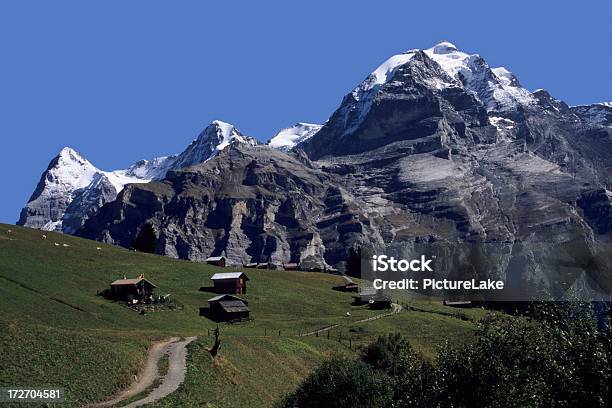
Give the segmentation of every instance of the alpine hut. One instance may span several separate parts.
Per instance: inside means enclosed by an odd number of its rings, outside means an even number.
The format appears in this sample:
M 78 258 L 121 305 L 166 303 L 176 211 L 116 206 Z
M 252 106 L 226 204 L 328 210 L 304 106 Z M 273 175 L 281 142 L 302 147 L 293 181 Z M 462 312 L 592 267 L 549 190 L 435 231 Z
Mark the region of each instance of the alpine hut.
M 153 283 L 146 279 L 142 273 L 138 278 L 130 279 L 125 278 L 116 280 L 110 284 L 111 293 L 115 299 L 131 301 L 135 299 L 144 300 L 152 296 L 156 287 Z
M 226 265 L 226 258 L 223 256 L 218 256 L 212 257 L 213 256 L 206 258 L 206 263 L 212 265 L 223 267 L 227 266 Z
M 212 298 L 208 300 L 210 311 L 210 316 L 217 321 L 235 321 L 250 320 L 250 311 L 247 301 L 236 296 L 227 294 L 223 294 Z
M 246 294 L 247 290 L 246 283 L 249 279 L 245 273 L 241 272 L 229 272 L 227 273 L 216 273 L 210 278 L 213 282 L 214 288 L 216 293 L 227 294 Z

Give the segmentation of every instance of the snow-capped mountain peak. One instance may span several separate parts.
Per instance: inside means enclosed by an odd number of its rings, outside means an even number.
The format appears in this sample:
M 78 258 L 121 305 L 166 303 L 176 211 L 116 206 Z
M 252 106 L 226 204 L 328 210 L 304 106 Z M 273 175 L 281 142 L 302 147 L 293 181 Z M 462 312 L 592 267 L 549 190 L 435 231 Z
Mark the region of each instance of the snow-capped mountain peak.
M 458 48 L 453 44 L 447 41 L 443 41 L 430 48 L 423 51 L 428 55 L 428 56 L 436 61 L 442 68 L 446 72 L 453 78 L 460 72 L 464 74 L 469 72 L 468 63 L 472 60 L 480 58 L 477 54 L 471 55 L 458 50 Z
M 489 111 L 513 109 L 518 105 L 527 105 L 534 102 L 530 92 L 521 87 L 517 77 L 504 67 L 491 68 L 479 54 L 468 54 L 459 50 L 451 43 L 444 41 L 424 51 L 428 56 L 438 63 L 443 70 L 452 78 L 460 82 L 465 89 L 473 93 Z
M 205 162 L 218 154 L 221 150 L 234 143 L 245 143 L 253 146 L 259 143 L 254 139 L 241 133 L 231 124 L 219 120 L 215 120 L 209 124 L 187 148 L 187 149 L 178 156 L 171 167 L 173 169 L 184 168 Z
M 518 105 L 531 105 L 534 101 L 529 91 L 521 87 L 519 82 L 515 75 L 505 68 L 491 68 L 479 54 L 469 54 L 460 50 L 453 44 L 447 41 L 442 41 L 428 49 L 422 50 L 427 56 L 438 64 L 444 73 L 450 77 L 450 82 L 446 77 L 430 78 L 426 81 L 429 86 L 435 89 L 441 89 L 451 87 L 462 87 L 476 96 L 489 111 L 501 111 L 515 108 Z M 395 73 L 401 67 L 412 62 L 419 50 L 415 49 L 390 57 L 372 72 L 365 81 L 354 90 L 352 94 L 355 99 L 364 101 L 366 112 L 372 97 L 371 93 L 376 91 L 379 87 L 391 81 Z
M 438 43 L 433 47 L 431 49 L 434 53 L 439 54 L 448 54 L 458 52 L 458 48 L 452 43 L 448 42 L 450 41 L 443 40 Z
M 47 186 L 58 189 L 65 190 L 69 190 L 82 188 L 88 185 L 91 181 L 98 169 L 73 149 L 69 147 L 64 147 L 50 164 L 47 170 L 47 176 L 44 181 Z
M 80 162 L 86 161 L 77 151 L 70 147 L 66 146 L 66 147 L 62 148 L 58 155 L 58 157 L 62 159 L 63 160 L 75 161 Z
M 218 120 L 213 122 L 179 155 L 159 157 L 149 160 L 141 160 L 126 169 L 107 171 L 100 170 L 75 150 L 69 147 L 64 147 L 51 162 L 41 177 L 36 189 L 21 214 L 18 224 L 30 227 L 71 233 L 77 230 L 91 214 L 95 213 L 102 205 L 115 199 L 128 183 L 145 183 L 164 178 L 168 171 L 198 164 L 208 160 L 233 143 L 258 144 L 256 140 L 242 134 L 231 124 Z
M 141 161 L 125 170 L 105 171 L 99 169 L 75 150 L 69 147 L 64 147 L 50 163 L 47 169 L 41 177 L 36 189 L 21 214 L 18 224 L 30 227 L 69 232 L 74 232 L 87 217 L 93 211 L 105 203 L 114 199 L 127 183 L 145 183 L 164 176 L 167 169 L 167 164 L 173 157 L 156 158 L 150 161 Z
M 299 122 L 293 126 L 280 130 L 268 143 L 268 145 L 276 149 L 287 151 L 313 137 L 322 127 L 322 125 L 305 123 Z
M 212 125 L 216 127 L 221 137 L 221 143 L 216 147 L 217 151 L 221 151 L 235 141 L 245 143 L 249 142 L 249 138 L 241 134 L 233 125 L 219 120 L 212 121 Z

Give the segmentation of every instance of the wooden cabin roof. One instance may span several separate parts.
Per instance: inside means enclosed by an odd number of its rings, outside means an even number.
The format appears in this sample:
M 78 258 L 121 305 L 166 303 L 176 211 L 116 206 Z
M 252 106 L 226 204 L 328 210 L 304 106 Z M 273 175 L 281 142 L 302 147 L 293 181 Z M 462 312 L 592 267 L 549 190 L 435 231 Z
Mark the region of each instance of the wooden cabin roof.
M 220 261 L 226 258 L 223 256 L 217 256 L 213 257 L 208 257 L 206 260 L 207 262 L 212 261 Z
M 247 281 L 249 280 L 249 279 L 245 273 L 237 271 L 238 272 L 233 272 L 215 273 L 211 278 L 211 280 L 218 280 L 233 279 L 237 279 L 242 278 Z
M 249 312 L 250 310 L 248 306 L 241 300 L 229 300 L 223 301 L 223 300 L 219 302 L 219 304 L 224 311 L 229 313 L 236 312 Z
M 111 283 L 111 286 L 133 285 L 136 285 L 143 281 L 147 282 L 149 284 L 154 287 L 157 287 L 153 283 L 142 277 L 138 277 L 140 278 L 126 279 L 118 279 Z
M 227 294 L 225 295 L 220 295 L 212 298 L 207 301 L 211 304 L 216 303 L 226 312 L 250 312 L 247 301 L 236 296 Z
M 363 287 L 362 291 L 360 292 L 360 296 L 373 296 L 377 294 L 377 290 L 373 287 Z
M 248 304 L 249 303 L 245 300 L 237 296 L 228 294 L 222 294 L 209 299 L 208 300 L 209 303 L 212 302 L 228 301 L 233 300 L 237 300 L 242 302 L 246 304 Z

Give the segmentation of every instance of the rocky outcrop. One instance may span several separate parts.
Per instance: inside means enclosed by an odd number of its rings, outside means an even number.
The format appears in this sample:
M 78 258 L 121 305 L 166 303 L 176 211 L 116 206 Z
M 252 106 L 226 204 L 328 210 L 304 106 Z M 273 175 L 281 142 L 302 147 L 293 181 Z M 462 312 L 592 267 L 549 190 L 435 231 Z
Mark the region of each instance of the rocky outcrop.
M 587 105 L 571 106 L 571 111 L 585 121 L 590 123 L 609 127 L 612 126 L 612 102 L 606 102 L 602 103 L 598 103 Z
M 202 261 L 209 256 L 224 253 L 232 264 L 242 264 L 254 260 L 278 263 L 297 262 L 312 268 L 323 269 L 347 258 L 349 249 L 375 237 L 375 232 L 359 210 L 359 202 L 343 190 L 336 175 L 324 172 L 299 155 L 281 152 L 266 146 L 253 146 L 237 144 L 223 151 L 212 160 L 189 168 L 168 173 L 165 180 L 144 185 L 130 185 L 121 193 L 116 201 L 102 208 L 96 216 L 86 222 L 79 235 L 129 247 L 143 241 L 144 234 L 154 241 L 155 252 L 169 256 Z

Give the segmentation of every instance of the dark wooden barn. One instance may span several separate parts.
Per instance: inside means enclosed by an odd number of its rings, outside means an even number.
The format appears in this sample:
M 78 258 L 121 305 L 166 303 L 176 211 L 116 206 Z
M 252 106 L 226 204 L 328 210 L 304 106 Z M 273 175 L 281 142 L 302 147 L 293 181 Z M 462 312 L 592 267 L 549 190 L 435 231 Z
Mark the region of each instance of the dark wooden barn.
M 212 265 L 223 267 L 227 266 L 226 265 L 226 258 L 223 256 L 217 256 L 213 257 L 209 257 L 206 259 L 206 263 Z
M 382 295 L 384 296 L 379 296 L 372 299 L 368 302 L 369 304 L 369 308 L 378 310 L 383 309 L 390 309 L 392 305 L 392 301 L 390 297 L 386 296 Z
M 123 278 L 112 282 L 110 287 L 113 298 L 120 300 L 125 300 L 130 301 L 134 299 L 141 300 L 145 300 L 154 294 L 156 286 L 152 283 L 143 277 L 145 276 L 141 274 L 138 278 L 130 279 Z
M 287 270 L 297 270 L 299 266 L 297 263 L 284 263 L 283 266 L 284 269 Z
M 211 318 L 217 321 L 241 321 L 250 319 L 250 311 L 247 301 L 236 296 L 226 294 L 214 297 L 208 300 L 209 306 L 209 313 Z
M 217 273 L 212 276 L 211 279 L 213 282 L 214 288 L 216 293 L 229 294 L 247 294 L 247 288 L 246 283 L 249 279 L 245 273 L 241 272 L 229 272 L 227 273 Z

